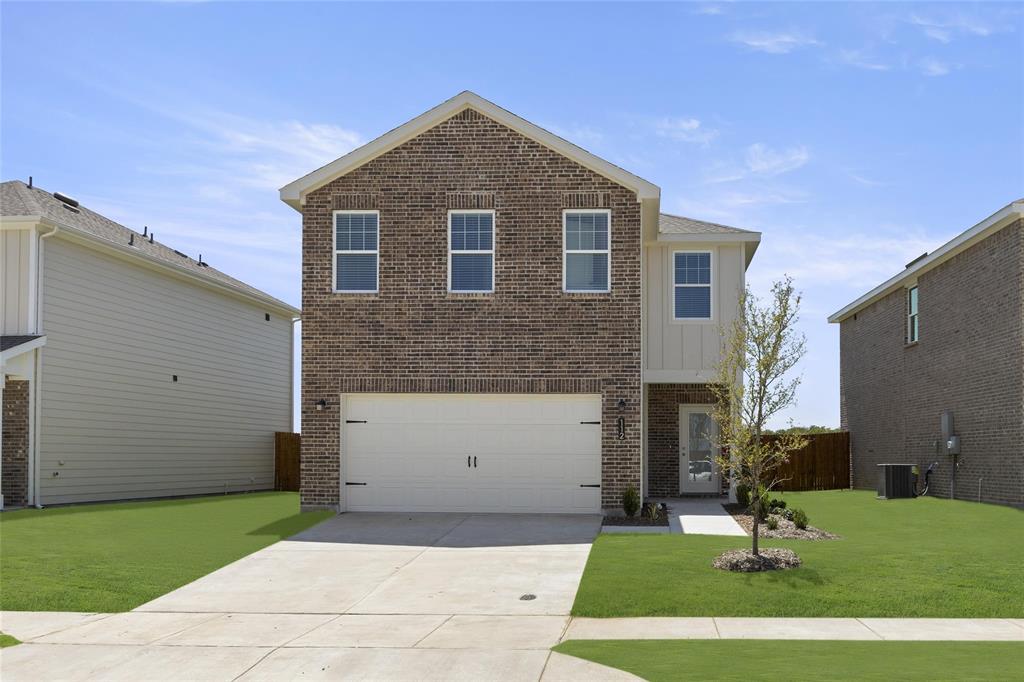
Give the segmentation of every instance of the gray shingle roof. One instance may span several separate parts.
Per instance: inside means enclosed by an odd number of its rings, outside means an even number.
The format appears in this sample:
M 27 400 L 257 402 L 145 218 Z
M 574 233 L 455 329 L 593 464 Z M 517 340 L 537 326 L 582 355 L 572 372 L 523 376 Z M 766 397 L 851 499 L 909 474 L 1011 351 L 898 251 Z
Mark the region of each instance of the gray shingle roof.
M 184 269 L 199 278 L 215 282 L 279 306 L 293 307 L 260 290 L 187 256 L 183 256 L 172 248 L 154 240 L 152 243 L 140 233 L 113 221 L 81 205 L 77 211 L 70 209 L 50 193 L 37 187 L 30 187 L 19 179 L 0 183 L 0 215 L 8 217 L 17 216 L 41 216 L 61 225 L 82 231 L 94 238 L 121 246 L 128 246 L 134 234 L 133 246 L 139 254 Z
M 723 225 L 669 214 L 661 213 L 659 217 L 659 233 L 679 234 L 758 234 L 756 232 Z
M 0 351 L 4 351 L 29 342 L 40 337 L 40 335 L 7 335 L 5 336 L 0 336 Z

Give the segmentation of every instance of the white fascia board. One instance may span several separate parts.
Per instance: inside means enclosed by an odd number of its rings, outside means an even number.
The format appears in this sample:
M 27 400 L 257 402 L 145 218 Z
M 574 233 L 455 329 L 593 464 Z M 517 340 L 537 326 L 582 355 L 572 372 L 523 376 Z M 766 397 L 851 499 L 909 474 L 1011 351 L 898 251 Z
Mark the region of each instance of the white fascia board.
M 1008 205 L 959 235 L 901 272 L 828 317 L 829 323 L 838 323 L 908 283 L 915 281 L 923 273 L 942 263 L 1024 216 L 1024 199 Z
M 655 243 L 666 244 L 705 244 L 738 243 L 747 245 L 745 251 L 745 268 L 749 266 L 761 240 L 761 232 L 750 232 L 738 233 L 659 233 Z
M 45 345 L 48 338 L 44 335 L 0 352 L 0 362 L 5 363 L 18 356 L 36 349 Z
M 301 212 L 305 195 L 370 161 L 466 109 L 471 108 L 603 176 L 637 193 L 638 200 L 660 199 L 660 188 L 653 184 L 581 148 L 469 91 L 464 91 L 458 95 L 328 164 L 280 188 L 280 200 Z
M 240 289 L 188 269 L 141 252 L 126 245 L 117 244 L 75 227 L 61 223 L 57 224 L 43 217 L 39 224 L 45 229 L 59 228 L 57 238 L 66 238 L 81 244 L 102 250 L 129 260 L 140 261 L 143 265 L 161 270 L 213 290 L 265 307 L 293 318 L 301 317 L 301 310 L 269 296 L 258 296 L 248 291 Z

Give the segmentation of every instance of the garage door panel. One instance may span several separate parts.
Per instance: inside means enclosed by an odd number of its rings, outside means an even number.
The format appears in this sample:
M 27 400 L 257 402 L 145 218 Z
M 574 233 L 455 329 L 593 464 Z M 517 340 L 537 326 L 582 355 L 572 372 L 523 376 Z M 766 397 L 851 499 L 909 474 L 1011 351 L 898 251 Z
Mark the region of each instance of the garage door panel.
M 601 398 L 595 395 L 549 395 L 363 394 L 345 396 L 345 418 L 367 423 L 345 423 L 343 434 L 343 474 L 346 481 L 365 482 L 365 486 L 347 486 L 347 508 L 354 511 L 382 511 L 597 512 L 600 508 L 600 490 L 579 486 L 600 482 L 601 426 L 579 422 L 600 420 Z M 476 458 L 476 466 L 467 466 L 467 457 Z

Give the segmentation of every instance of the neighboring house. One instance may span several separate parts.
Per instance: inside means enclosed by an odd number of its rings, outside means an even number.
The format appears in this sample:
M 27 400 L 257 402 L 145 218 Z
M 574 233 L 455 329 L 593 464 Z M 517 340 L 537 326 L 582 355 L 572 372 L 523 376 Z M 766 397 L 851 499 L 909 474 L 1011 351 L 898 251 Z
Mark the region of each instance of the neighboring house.
M 922 476 L 929 463 L 937 462 L 930 494 L 1016 505 L 1024 505 L 1024 226 L 1024 200 L 1008 205 L 931 253 L 911 262 L 905 270 L 832 315 L 828 321 L 840 324 L 842 428 L 850 430 L 854 487 L 876 488 L 879 463 L 911 463 L 919 465 Z M 955 457 L 947 446 L 949 436 L 958 436 L 960 453 Z
M 704 437 L 712 395 L 707 387 L 720 353 L 719 326 L 735 317 L 746 269 L 760 240 L 757 233 L 660 213 L 660 188 L 467 91 L 282 189 L 280 198 L 303 214 L 302 503 L 306 509 L 522 512 L 594 512 L 619 505 L 629 485 L 650 496 L 720 492 L 722 483 L 711 465 L 711 447 Z
M 152 239 L 154 235 L 128 229 L 68 199 L 16 181 L 0 183 L 0 337 L 2 341 L 2 493 L 7 507 L 209 493 L 272 488 L 274 479 L 273 432 L 292 429 L 292 332 L 299 310 Z

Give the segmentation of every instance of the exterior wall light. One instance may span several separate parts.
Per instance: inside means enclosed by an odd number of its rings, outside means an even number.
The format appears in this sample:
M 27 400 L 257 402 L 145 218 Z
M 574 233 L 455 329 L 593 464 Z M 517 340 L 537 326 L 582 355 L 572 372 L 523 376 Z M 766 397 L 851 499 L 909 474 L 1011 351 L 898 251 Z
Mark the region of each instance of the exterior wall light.
M 327 406 L 327 401 L 322 398 L 315 403 L 315 408 L 318 412 L 324 410 Z

